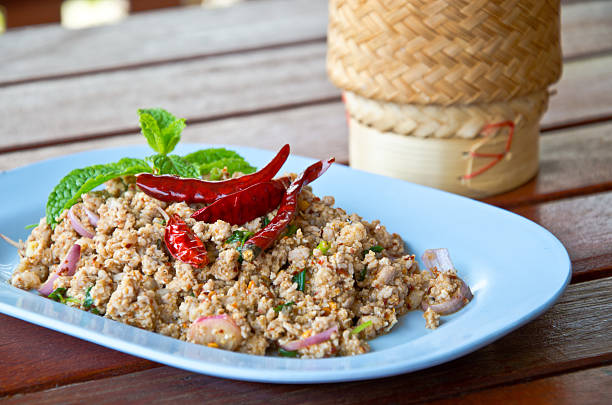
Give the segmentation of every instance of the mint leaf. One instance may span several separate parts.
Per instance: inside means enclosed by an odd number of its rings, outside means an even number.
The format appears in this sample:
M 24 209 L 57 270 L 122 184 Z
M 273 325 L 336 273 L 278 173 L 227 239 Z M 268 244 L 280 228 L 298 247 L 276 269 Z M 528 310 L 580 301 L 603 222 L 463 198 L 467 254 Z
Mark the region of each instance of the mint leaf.
M 223 159 L 236 158 L 243 159 L 237 152 L 223 148 L 209 148 L 196 151 L 184 156 L 185 159 L 191 163 L 199 165 L 211 163 Z
M 160 108 L 153 109 L 139 109 L 138 111 L 141 130 L 151 148 L 161 155 L 166 155 L 172 151 L 181 138 L 181 133 L 186 125 L 184 119 L 178 119 L 173 115 L 165 110 Z
M 240 172 L 246 174 L 252 173 L 256 171 L 256 168 L 252 166 L 242 158 L 224 158 L 208 163 L 201 164 L 199 167 L 201 174 L 209 174 L 213 168 L 223 169 L 227 168 L 229 174 L 233 174 L 235 172 Z
M 177 155 L 154 155 L 146 158 L 152 162 L 155 170 L 159 174 L 167 174 L 176 175 L 182 177 L 198 178 L 200 176 L 198 168 L 183 158 Z
M 79 169 L 73 170 L 60 181 L 51 192 L 48 199 L 46 207 L 46 215 L 47 223 L 53 227 L 57 224 L 57 219 L 64 210 L 69 208 L 80 200 L 81 195 L 90 191 L 107 181 L 118 177 L 145 172 L 151 172 L 151 169 L 145 161 L 140 159 L 124 158 L 118 162 L 102 165 L 95 165 Z

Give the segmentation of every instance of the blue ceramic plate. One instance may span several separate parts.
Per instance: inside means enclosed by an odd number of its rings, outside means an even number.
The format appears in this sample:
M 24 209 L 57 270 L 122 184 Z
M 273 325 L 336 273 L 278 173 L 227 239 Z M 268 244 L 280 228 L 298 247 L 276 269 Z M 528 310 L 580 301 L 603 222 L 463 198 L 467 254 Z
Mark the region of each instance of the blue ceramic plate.
M 9 285 L 8 281 L 18 258 L 15 248 L 0 242 L 0 312 L 126 353 L 195 372 L 234 379 L 278 383 L 316 383 L 371 379 L 415 371 L 455 359 L 490 343 L 535 318 L 551 306 L 563 291 L 570 277 L 571 266 L 566 250 L 552 234 L 538 225 L 512 213 L 463 197 L 394 179 L 359 171 L 340 165 L 335 165 L 312 185 L 316 194 L 335 196 L 337 205 L 350 213 L 355 212 L 369 220 L 380 219 L 390 232 L 398 232 L 406 242 L 408 249 L 419 257 L 426 248 L 447 247 L 461 276 L 473 290 L 475 298 L 467 307 L 452 316 L 444 317 L 440 328 L 432 331 L 425 329 L 422 312 L 415 311 L 403 316 L 391 332 L 371 341 L 371 353 L 350 357 L 310 360 L 255 356 L 214 349 L 184 342 L 126 325 L 63 305 Z M 37 222 L 43 215 L 47 196 L 58 180 L 73 168 L 113 161 L 125 156 L 143 157 L 150 152 L 144 147 L 131 147 L 82 153 L 42 162 L 0 174 L 0 189 L 5 197 L 0 200 L 0 232 L 14 239 L 25 239 L 29 233 L 23 226 Z M 262 168 L 272 157 L 274 152 L 229 146 L 255 165 Z M 281 171 L 300 171 L 314 160 L 292 155 Z M 186 153 L 208 145 L 181 145 L 177 152 Z

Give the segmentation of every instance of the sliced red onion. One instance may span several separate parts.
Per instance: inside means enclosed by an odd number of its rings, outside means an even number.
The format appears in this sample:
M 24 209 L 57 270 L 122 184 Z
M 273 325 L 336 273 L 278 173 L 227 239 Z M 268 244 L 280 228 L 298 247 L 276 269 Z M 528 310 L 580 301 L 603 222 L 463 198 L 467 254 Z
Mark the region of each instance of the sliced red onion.
M 426 249 L 421 258 L 424 264 L 427 269 L 431 269 L 435 267 L 439 272 L 445 272 L 450 270 L 454 270 L 454 266 L 450 258 L 449 254 L 448 249 L 444 248 L 440 248 L 436 249 Z
M 292 341 L 280 346 L 285 350 L 289 351 L 293 351 L 301 349 L 306 347 L 324 342 L 330 339 L 333 333 L 338 331 L 338 327 L 335 326 L 322 332 L 309 337 L 304 339 Z
M 80 258 L 81 250 L 81 246 L 75 243 L 70 249 L 62 262 L 54 272 L 49 276 L 47 280 L 37 291 L 42 295 L 47 296 L 53 291 L 53 285 L 55 280 L 60 276 L 71 276 L 75 273 L 78 262 Z
M 74 211 L 75 206 L 72 206 L 69 211 L 68 214 L 71 224 L 74 230 L 83 237 L 92 238 L 94 237 L 94 234 L 88 231 L 79 220 L 77 216 Z
M 99 220 L 99 216 L 93 212 L 86 208 L 85 207 L 85 211 L 92 226 L 97 227 L 97 224 Z
M 459 291 L 449 300 L 444 302 L 433 304 L 429 304 L 425 298 L 422 302 L 422 308 L 425 312 L 429 307 L 435 312 L 441 315 L 448 315 L 458 311 L 466 305 L 473 299 L 473 295 L 470 289 L 464 281 L 460 279 L 458 279 L 460 283 Z
M 192 323 L 188 332 L 188 339 L 195 343 L 203 345 L 215 344 L 220 348 L 228 350 L 233 350 L 238 347 L 242 340 L 240 328 L 236 324 L 231 317 L 226 314 L 220 315 L 201 317 Z

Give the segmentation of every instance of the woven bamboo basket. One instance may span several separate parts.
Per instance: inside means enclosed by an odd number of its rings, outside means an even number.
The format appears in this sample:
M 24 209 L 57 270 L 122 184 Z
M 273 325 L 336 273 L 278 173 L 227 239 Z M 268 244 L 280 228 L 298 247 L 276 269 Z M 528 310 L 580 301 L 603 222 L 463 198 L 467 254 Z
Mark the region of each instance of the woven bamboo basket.
M 559 43 L 559 0 L 395 0 L 330 0 L 327 69 L 331 81 L 345 91 L 344 96 L 349 116 L 350 139 L 349 144 L 351 166 L 397 177 L 474 197 L 482 197 L 515 188 L 536 174 L 538 166 L 539 121 L 548 104 L 548 86 L 559 79 L 561 72 L 561 55 Z

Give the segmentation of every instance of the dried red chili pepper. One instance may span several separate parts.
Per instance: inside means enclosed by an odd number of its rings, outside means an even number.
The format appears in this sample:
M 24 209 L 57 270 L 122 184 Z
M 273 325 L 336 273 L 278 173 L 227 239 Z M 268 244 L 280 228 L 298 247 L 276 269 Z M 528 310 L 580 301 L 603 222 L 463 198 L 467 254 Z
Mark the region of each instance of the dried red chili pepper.
M 238 226 L 268 213 L 279 205 L 291 180 L 289 177 L 283 177 L 269 182 L 264 182 L 253 185 L 247 188 L 220 198 L 210 205 L 195 212 L 191 217 L 197 220 L 212 223 L 219 219 Z
M 259 171 L 251 174 L 223 181 L 206 181 L 197 179 L 185 178 L 169 175 L 156 175 L 145 173 L 137 175 L 137 184 L 143 192 L 159 200 L 169 202 L 206 203 L 211 203 L 219 198 L 246 188 L 258 183 L 270 181 L 280 169 L 289 155 L 290 148 L 288 144 L 282 148 L 271 162 Z
M 241 252 L 245 261 L 252 261 L 262 251 L 270 247 L 287 227 L 294 218 L 297 212 L 297 206 L 298 196 L 304 186 L 315 180 L 323 174 L 331 165 L 336 159 L 332 158 L 325 162 L 320 161 L 310 166 L 297 178 L 292 183 L 287 190 L 282 200 L 276 216 L 272 219 L 270 223 L 245 242 Z
M 165 230 L 164 238 L 166 246 L 174 258 L 198 268 L 208 264 L 209 260 L 206 248 L 203 242 L 199 239 L 188 225 L 175 213 L 167 220 L 167 224 Z

